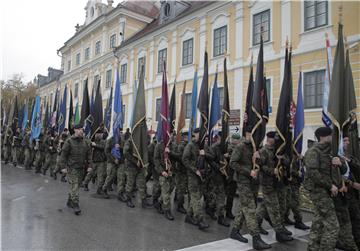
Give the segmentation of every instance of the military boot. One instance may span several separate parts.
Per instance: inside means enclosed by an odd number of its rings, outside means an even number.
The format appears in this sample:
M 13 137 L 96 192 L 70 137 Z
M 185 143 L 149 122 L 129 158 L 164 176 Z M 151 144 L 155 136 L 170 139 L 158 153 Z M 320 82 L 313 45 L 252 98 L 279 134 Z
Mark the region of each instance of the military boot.
M 127 196 L 127 200 L 126 203 L 128 207 L 132 208 L 136 207 L 135 206 L 132 201 L 131 197 Z
M 142 199 L 142 208 L 147 208 L 152 207 L 152 204 L 148 202 L 146 198 Z
M 198 222 L 198 228 L 201 230 L 205 230 L 203 229 L 209 228 L 209 226 L 205 221 L 203 217 L 202 216 Z
M 224 216 L 219 216 L 217 221 L 219 225 L 226 226 L 224 227 L 229 227 L 230 225 L 229 223 Z
M 283 226 L 282 227 L 282 232 L 287 235 L 292 235 L 292 232 L 288 230 Z
M 81 214 L 81 210 L 79 206 L 79 203 L 73 203 L 73 207 L 75 215 L 80 215 Z
M 157 210 L 159 214 L 164 214 L 164 211 L 163 211 L 161 203 L 156 199 L 154 199 L 154 203 L 153 204 L 154 206 Z
M 73 204 L 71 199 L 69 194 L 68 199 L 66 204 L 68 206 L 66 207 L 73 208 Z
M 164 213 L 165 218 L 167 218 L 167 219 L 172 221 L 173 219 L 174 221 L 174 218 L 171 212 L 171 210 L 165 210 Z
M 95 192 L 99 195 L 103 195 L 103 192 L 101 187 L 98 187 L 97 192 Z
M 52 176 L 54 180 L 57 180 L 57 174 L 54 172 L 53 171 L 53 176 Z
M 61 177 L 61 182 L 67 182 L 65 177 L 67 176 L 63 175 Z
M 295 228 L 302 230 L 306 230 L 310 229 L 310 227 L 306 225 L 301 221 L 296 221 L 295 224 Z
M 230 219 L 235 219 L 235 217 L 232 213 L 233 202 L 233 198 L 231 197 L 227 197 L 226 204 L 226 217 Z
M 48 170 L 44 169 L 42 171 L 43 176 L 44 175 L 46 175 L 46 171 Z
M 188 223 L 194 225 L 198 225 L 194 218 L 192 216 L 186 215 L 185 219 L 185 223 Z
M 260 235 L 256 235 L 254 236 L 253 237 L 253 249 L 258 250 L 270 249 L 271 247 L 272 246 L 266 243 L 261 239 Z
M 35 173 L 41 173 L 41 170 L 38 168 L 36 168 Z
M 179 205 L 178 204 L 177 211 L 183 214 L 186 214 L 187 213 L 185 208 L 184 208 L 183 204 Z
M 241 235 L 238 229 L 234 228 L 233 227 L 230 234 L 230 238 L 237 240 L 244 243 L 248 243 L 248 239 L 247 239 Z
M 124 202 L 128 201 L 127 200 L 126 197 L 123 192 L 120 192 L 117 197 L 119 201 Z
M 102 189 L 102 192 L 103 198 L 107 199 L 111 198 L 110 197 L 107 192 L 107 189 Z
M 88 184 L 84 184 L 84 191 L 89 191 Z
M 295 222 L 289 219 L 289 217 L 285 217 L 285 219 L 284 223 L 287 225 L 295 225 Z
M 279 242 L 286 242 L 291 241 L 294 239 L 291 236 L 287 235 L 283 232 L 281 231 L 277 231 L 276 234 L 276 240 Z
M 266 231 L 260 224 L 259 227 L 260 234 L 264 235 L 268 235 L 269 234 L 268 231 Z
M 215 214 L 215 209 L 208 207 L 206 207 L 205 212 L 206 210 L 206 214 L 208 214 L 212 220 L 217 220 L 217 218 Z

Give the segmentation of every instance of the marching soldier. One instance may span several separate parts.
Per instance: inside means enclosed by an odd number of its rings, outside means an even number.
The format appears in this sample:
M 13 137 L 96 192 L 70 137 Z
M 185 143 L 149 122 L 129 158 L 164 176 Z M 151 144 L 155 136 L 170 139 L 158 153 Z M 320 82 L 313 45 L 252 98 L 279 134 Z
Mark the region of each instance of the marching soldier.
M 177 151 L 181 156 L 177 161 L 176 165 L 175 174 L 176 193 L 175 195 L 177 199 L 177 211 L 183 214 L 186 214 L 186 209 L 184 208 L 185 196 L 186 192 L 187 194 L 187 189 L 188 185 L 187 180 L 186 166 L 183 164 L 182 159 L 182 155 L 187 144 L 188 138 L 188 132 L 182 132 L 182 138 L 181 142 L 176 146 L 178 147 Z
M 39 138 L 35 140 L 35 148 L 34 146 L 35 154 L 35 159 L 34 163 L 35 169 L 35 173 L 41 173 L 41 168 L 44 162 L 45 156 L 45 148 L 43 140 L 44 142 L 44 137 L 43 133 L 40 133 Z
M 84 191 L 89 191 L 88 185 L 90 181 L 96 173 L 99 167 L 101 169 L 105 169 L 104 167 L 106 164 L 106 158 L 104 150 L 105 148 L 105 141 L 103 138 L 103 132 L 102 130 L 98 130 L 95 134 L 95 138 L 93 142 L 91 142 L 92 152 L 92 167 L 90 171 L 86 174 L 84 181 L 83 180 Z
M 21 151 L 22 137 L 21 132 L 19 127 L 17 127 L 14 135 L 13 136 L 12 149 L 13 165 L 16 167 L 18 163 L 20 157 Z
M 336 197 L 338 193 L 338 188 L 333 183 L 331 173 L 332 165 L 343 165 L 338 157 L 331 157 L 331 151 L 332 129 L 325 127 L 320 127 L 315 131 L 315 135 L 318 141 L 306 153 L 304 159 L 307 170 L 305 178 L 305 188 L 309 190 L 311 199 L 314 205 L 315 215 L 311 228 L 308 249 L 309 251 L 328 250 L 335 250 L 335 246 L 338 238 L 339 230 L 339 223 L 336 214 L 334 203 L 332 197 Z
M 199 135 L 200 129 L 196 128 L 193 132 L 193 136 L 192 141 L 187 144 L 185 148 L 183 153 L 182 160 L 183 164 L 187 167 L 188 181 L 188 189 L 190 197 L 190 203 L 185 221 L 185 222 L 190 224 L 197 225 L 201 230 L 209 227 L 209 225 L 205 222 L 202 210 L 201 201 L 202 194 L 201 190 L 203 177 L 200 171 L 197 167 L 197 163 L 199 156 L 205 156 L 205 150 L 199 150 Z
M 31 140 L 31 133 L 29 129 L 27 129 L 24 136 L 22 143 L 22 144 L 24 151 L 24 155 L 25 157 L 24 162 L 25 170 L 31 170 L 32 159 L 31 158 L 32 145 Z
M 273 227 L 276 233 L 276 240 L 280 242 L 292 241 L 294 239 L 290 236 L 291 232 L 287 230 L 283 227 L 282 222 L 279 203 L 278 192 L 276 188 L 278 180 L 279 175 L 279 171 L 276 167 L 277 163 L 276 164 L 275 158 L 283 160 L 285 156 L 275 156 L 275 138 L 276 132 L 271 131 L 266 134 L 267 138 L 266 145 L 260 149 L 259 154 L 254 157 L 259 158 L 260 170 L 260 184 L 262 188 L 263 198 L 263 204 L 261 210 L 257 210 L 257 221 L 260 225 L 260 223 L 267 213 L 271 221 Z
M 5 149 L 6 149 L 4 158 L 5 160 L 5 164 L 12 160 L 12 152 L 11 154 L 13 136 L 13 132 L 10 126 L 8 126 L 6 130 L 5 141 Z
M 57 177 L 57 173 L 61 171 L 60 160 L 61 156 L 61 152 L 65 142 L 69 137 L 69 131 L 66 127 L 59 138 L 57 148 L 56 166 L 56 167 L 54 171 L 53 172 L 53 177 L 56 181 Z M 61 182 L 66 182 L 66 173 L 62 173 L 61 176 Z
M 53 172 L 55 168 L 56 164 L 57 150 L 57 131 L 56 133 L 55 129 L 50 129 L 44 143 L 45 145 L 45 149 L 46 153 L 45 162 L 43 168 L 43 175 L 46 175 L 46 171 L 50 168 L 50 176 L 53 177 Z
M 233 150 L 230 161 L 231 168 L 235 170 L 237 179 L 238 189 L 240 191 L 239 196 L 240 202 L 238 214 L 236 215 L 232 230 L 231 231 L 230 238 L 246 243 L 249 241 L 239 233 L 245 221 L 253 240 L 253 249 L 260 250 L 271 248 L 271 246 L 267 244 L 261 239 L 259 227 L 256 218 L 256 209 L 257 189 L 254 185 L 254 180 L 258 178 L 258 169 L 253 169 L 253 164 L 255 160 L 260 158 L 259 152 L 253 153 L 253 147 L 251 141 L 251 127 L 246 128 L 246 138 L 238 145 Z
M 84 173 L 84 167 L 88 167 L 88 171 L 90 171 L 92 165 L 91 154 L 91 149 L 88 143 L 84 137 L 84 128 L 79 124 L 74 126 L 75 134 L 65 141 L 61 154 L 60 164 L 62 172 L 68 174 L 68 179 L 70 187 L 68 197 L 67 206 L 74 209 L 74 213 L 78 216 L 81 212 L 79 205 L 79 189 Z

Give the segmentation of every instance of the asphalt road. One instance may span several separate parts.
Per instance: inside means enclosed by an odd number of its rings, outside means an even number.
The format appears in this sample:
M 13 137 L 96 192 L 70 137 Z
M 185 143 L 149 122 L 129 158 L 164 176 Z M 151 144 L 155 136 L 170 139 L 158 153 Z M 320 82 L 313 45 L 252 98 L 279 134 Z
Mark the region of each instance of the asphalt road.
M 245 246 L 240 243 L 228 238 L 230 229 L 219 225 L 214 221 L 207 219 L 211 227 L 205 231 L 200 231 L 194 226 L 184 223 L 185 216 L 173 210 L 175 221 L 169 221 L 152 209 L 142 209 L 138 200 L 134 209 L 130 209 L 123 203 L 118 201 L 113 193 L 109 200 L 99 198 L 95 195 L 96 187 L 90 183 L 90 192 L 80 191 L 81 216 L 77 216 L 65 205 L 67 200 L 68 184 L 55 180 L 50 177 L 36 174 L 32 171 L 26 171 L 22 168 L 1 164 L 1 244 L 2 250 L 175 250 L 179 249 L 198 250 L 235 250 L 251 250 L 250 245 Z M 306 240 L 308 232 L 295 233 L 297 237 L 293 242 L 285 244 L 276 243 L 272 236 L 268 237 L 273 244 L 272 250 L 306 250 Z M 312 216 L 305 213 L 304 220 L 309 222 Z

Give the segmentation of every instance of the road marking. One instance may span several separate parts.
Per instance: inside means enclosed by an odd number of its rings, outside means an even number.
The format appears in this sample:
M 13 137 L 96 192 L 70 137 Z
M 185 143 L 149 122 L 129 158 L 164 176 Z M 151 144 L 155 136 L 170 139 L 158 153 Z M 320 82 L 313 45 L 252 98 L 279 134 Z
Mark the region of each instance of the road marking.
M 44 187 L 43 186 L 39 187 L 36 191 L 38 192 L 42 190 L 43 190 Z
M 16 166 L 20 169 L 23 169 L 23 167 L 19 165 Z
M 26 196 L 22 196 L 18 197 L 12 200 L 13 202 L 26 198 Z
M 244 251 L 253 250 L 252 245 L 252 240 L 251 235 L 247 234 L 243 236 L 248 239 L 250 243 L 243 243 L 233 239 L 229 238 L 217 241 L 207 243 L 178 250 L 179 251 L 204 251 L 202 250 L 211 251 L 225 250 L 228 251 Z M 306 231 L 295 229 L 294 226 L 287 226 L 287 229 L 293 233 L 292 237 L 295 239 L 301 239 L 304 243 L 306 240 L 302 238 L 298 238 L 309 234 L 309 230 Z M 272 229 L 268 230 L 269 234 L 260 236 L 266 243 L 271 244 L 277 243 L 275 236 L 275 231 Z M 306 225 L 311 225 L 311 222 L 307 222 Z
M 49 183 L 49 180 L 47 179 L 44 180 L 45 183 Z

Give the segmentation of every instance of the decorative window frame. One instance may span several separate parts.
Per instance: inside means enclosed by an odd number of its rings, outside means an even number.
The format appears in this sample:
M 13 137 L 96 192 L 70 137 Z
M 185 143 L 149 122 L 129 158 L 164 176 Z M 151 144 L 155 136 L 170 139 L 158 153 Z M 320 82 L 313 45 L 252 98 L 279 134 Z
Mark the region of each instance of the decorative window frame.
M 211 58 L 214 59 L 219 58 L 223 58 L 224 56 L 224 54 L 218 55 L 214 57 L 214 32 L 215 30 L 224 26 L 228 27 L 227 28 L 226 48 L 226 51 L 229 52 L 229 39 L 230 29 L 229 31 L 230 25 L 230 14 L 224 11 L 223 11 L 219 13 L 214 17 L 212 18 L 211 23 Z

